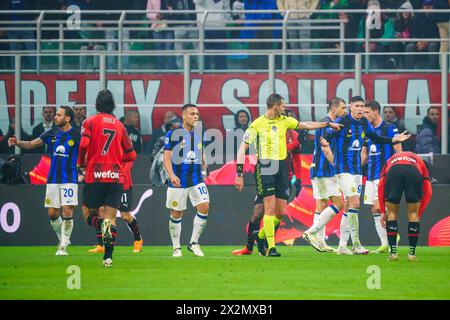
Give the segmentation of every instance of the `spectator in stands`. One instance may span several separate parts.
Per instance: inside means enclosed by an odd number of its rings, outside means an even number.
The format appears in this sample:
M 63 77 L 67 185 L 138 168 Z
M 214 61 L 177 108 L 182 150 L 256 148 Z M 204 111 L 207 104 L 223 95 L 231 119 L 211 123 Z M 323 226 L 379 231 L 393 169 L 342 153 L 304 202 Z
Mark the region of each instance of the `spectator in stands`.
M 437 25 L 433 18 L 432 14 L 429 12 L 422 13 L 422 12 L 415 15 L 413 21 L 411 31 L 411 38 L 426 39 L 439 39 L 439 33 Z M 408 53 L 405 57 L 405 65 L 406 69 L 414 69 L 415 65 L 415 55 L 410 54 L 416 52 L 438 52 L 439 48 L 439 42 L 437 41 L 427 41 L 409 42 L 406 46 L 405 51 Z M 438 65 L 438 55 L 431 55 L 426 57 L 427 62 L 427 67 L 430 69 L 435 69 Z M 432 10 L 432 0 L 423 0 L 423 9 Z
M 280 31 L 267 29 L 251 30 L 247 29 L 241 32 L 241 38 L 248 39 L 279 39 L 281 35 Z M 244 10 L 278 10 L 276 0 L 244 0 Z M 269 13 L 245 13 L 245 20 L 281 20 L 282 18 L 279 13 L 267 12 Z M 250 56 L 249 66 L 253 69 L 267 69 L 268 63 L 267 56 Z M 250 50 L 269 50 L 277 46 L 271 42 L 250 42 Z M 280 23 L 262 23 L 258 24 L 252 23 L 247 23 L 243 26 L 250 27 L 254 27 L 258 26 L 268 28 L 274 28 L 280 25 Z
M 155 141 L 152 152 L 151 153 L 151 160 L 155 159 L 156 155 L 161 151 L 165 144 L 165 135 L 158 137 L 158 139 L 153 141 Z M 170 130 L 172 130 L 181 126 L 182 122 L 180 119 L 175 116 L 166 124 L 165 125 L 165 131 L 167 132 Z
M 439 119 L 439 107 L 429 107 L 427 111 L 427 116 L 424 118 L 423 123 L 418 130 L 418 133 L 416 139 L 416 153 L 428 153 L 430 152 L 439 154 L 441 151 L 439 138 L 437 136 L 437 131 Z
M 437 13 L 433 14 L 434 21 L 436 21 L 441 39 L 448 39 L 450 34 L 449 33 L 449 27 L 450 13 L 448 12 L 446 13 L 441 13 L 437 14 Z M 433 0 L 433 8 L 439 10 L 443 9 L 450 10 L 450 0 Z M 440 53 L 445 53 L 449 51 L 449 44 L 448 40 L 444 40 L 440 42 Z
M 232 19 L 230 11 L 231 9 L 229 0 L 194 0 L 197 11 L 214 10 L 221 10 L 224 12 L 218 13 L 209 13 L 206 20 L 205 27 L 205 50 L 219 50 L 223 51 L 227 48 L 226 43 L 226 33 L 223 29 L 227 23 L 231 21 Z M 227 57 L 223 55 L 215 55 L 217 56 L 206 55 L 205 67 L 208 69 L 221 70 L 227 69 Z M 204 15 L 201 13 L 197 13 L 197 20 L 202 21 Z M 207 40 L 222 40 L 219 42 L 211 42 Z
M 396 38 L 405 40 L 402 42 L 392 42 L 391 47 L 391 52 L 404 52 L 406 47 L 407 39 L 411 39 L 411 34 L 412 24 L 414 16 L 414 13 L 412 12 L 403 11 L 403 12 L 397 14 L 396 18 L 394 20 L 394 27 L 396 35 Z M 401 10 L 411 10 L 414 8 L 410 2 L 405 2 L 398 8 Z M 398 66 L 402 60 L 403 62 L 403 55 L 400 55 L 395 57 L 394 58 Z
M 86 119 L 86 108 L 82 106 L 76 106 L 76 104 L 73 108 L 74 116 L 72 127 L 76 128 L 77 130 L 81 131 L 82 122 Z
M 406 130 L 405 129 L 404 121 L 400 119 L 398 119 L 394 108 L 389 106 L 385 106 L 383 109 L 383 117 L 385 121 L 390 123 L 396 126 L 399 132 L 400 133 Z
M 167 132 L 166 130 L 166 126 L 170 121 L 171 120 L 176 117 L 175 113 L 171 110 L 168 110 L 164 115 L 163 122 L 162 126 L 158 129 L 154 130 L 151 138 L 146 144 L 144 148 L 144 152 L 147 153 L 152 153 L 154 145 L 162 135 L 164 138 Z
M 54 127 L 54 120 L 56 113 L 56 108 L 54 107 L 44 107 L 43 110 L 42 115 L 43 121 L 35 126 L 32 131 L 32 140 L 40 137 L 42 133 Z M 31 151 L 34 153 L 42 153 L 47 152 L 47 148 L 45 144 L 43 146 L 36 148 Z M 23 138 L 20 140 L 24 140 Z
M 33 28 L 36 17 L 36 14 L 12 13 L 8 15 L 2 15 L 2 19 L 13 22 L 22 22 L 19 24 L 15 24 L 15 30 L 8 30 L 6 33 L 9 40 L 10 40 L 9 45 L 10 50 L 15 51 L 23 50 L 22 45 L 25 50 L 36 52 L 36 42 L 31 40 L 36 39 L 34 30 L 23 30 L 23 28 Z M 0 3 L 0 10 L 7 10 L 22 11 L 27 10 L 36 10 L 35 2 L 30 0 L 2 0 Z M 36 56 L 28 55 L 22 59 L 22 68 L 27 68 L 36 69 Z M 13 61 L 10 61 L 11 65 L 15 65 Z
M 168 0 L 148 0 L 147 5 L 147 10 L 146 17 L 152 22 L 151 27 L 153 34 L 153 39 L 158 40 L 155 44 L 156 50 L 161 51 L 165 50 L 174 51 L 174 43 L 169 41 L 174 39 L 174 31 L 166 29 L 173 26 L 167 22 L 173 19 L 172 14 L 166 13 L 154 12 L 160 10 L 172 10 L 172 7 L 168 6 Z M 162 69 L 169 69 L 173 70 L 176 69 L 175 56 L 168 54 L 161 54 L 156 57 L 157 64 L 157 68 Z
M 2 130 L 0 128 L 0 154 L 4 154 L 8 153 L 7 150 L 8 146 L 7 144 L 7 140 L 3 134 Z
M 174 13 L 174 20 L 190 21 L 185 24 L 175 24 L 176 29 L 174 32 L 174 36 L 175 40 L 179 40 L 174 44 L 176 52 L 182 52 L 189 48 L 192 44 L 193 51 L 198 51 L 199 47 L 199 35 L 197 30 L 194 30 L 197 28 L 196 19 L 196 14 L 194 12 L 190 13 Z M 174 11 L 195 11 L 195 6 L 193 0 L 168 0 L 168 4 Z M 179 69 L 183 69 L 184 63 L 182 54 L 176 57 L 176 64 Z
M 140 131 L 138 128 L 139 123 L 140 119 L 139 113 L 137 110 L 133 109 L 129 109 L 125 111 L 123 122 L 124 125 L 133 144 L 134 149 L 138 154 L 142 153 L 143 148 L 142 147 L 142 139 Z
M 235 125 L 232 131 L 228 131 L 227 134 L 228 135 L 227 139 L 233 139 L 233 149 L 234 159 L 236 159 L 237 152 L 240 145 L 242 141 L 245 131 L 248 127 L 250 122 L 250 116 L 247 111 L 242 109 L 238 111 L 235 115 L 234 120 Z M 225 145 L 228 149 L 230 147 L 226 142 Z M 231 153 L 229 150 L 225 150 L 227 154 L 229 152 Z M 228 160 L 228 154 L 227 157 Z M 232 138 L 231 136 L 232 133 Z
M 289 39 L 294 40 L 300 39 L 309 40 L 311 39 L 311 28 L 310 30 L 312 12 L 301 12 L 297 13 L 291 13 L 289 18 L 290 24 L 287 26 L 293 28 L 288 30 L 287 34 Z M 314 10 L 318 8 L 319 0 L 277 0 L 277 6 L 280 11 L 291 10 Z M 294 69 L 296 69 L 302 66 L 307 69 L 311 67 L 311 56 L 307 53 L 298 53 L 300 54 L 291 55 L 291 64 Z M 311 42 L 295 42 L 291 41 L 289 44 L 291 49 L 311 50 Z M 283 17 L 285 12 L 280 12 Z

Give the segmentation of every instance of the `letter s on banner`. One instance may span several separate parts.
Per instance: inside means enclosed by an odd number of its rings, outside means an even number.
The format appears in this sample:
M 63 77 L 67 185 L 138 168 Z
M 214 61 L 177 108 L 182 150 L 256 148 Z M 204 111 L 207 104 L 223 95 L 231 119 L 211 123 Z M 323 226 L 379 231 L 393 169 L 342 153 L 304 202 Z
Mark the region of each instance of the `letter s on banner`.
M 20 209 L 15 203 L 9 202 L 2 206 L 0 213 L 0 225 L 5 232 L 9 233 L 13 233 L 17 231 L 20 225 L 21 220 Z M 7 216 L 10 210 L 12 211 L 13 215 L 13 221 L 12 225 L 9 225 L 7 220 Z

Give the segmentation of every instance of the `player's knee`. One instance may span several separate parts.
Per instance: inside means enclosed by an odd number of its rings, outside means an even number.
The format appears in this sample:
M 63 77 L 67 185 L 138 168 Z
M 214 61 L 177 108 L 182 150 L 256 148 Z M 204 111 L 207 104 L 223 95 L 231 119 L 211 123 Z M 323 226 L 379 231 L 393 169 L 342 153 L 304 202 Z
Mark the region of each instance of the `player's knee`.
M 120 213 L 122 220 L 123 220 L 129 223 L 132 222 L 133 218 L 131 214 L 128 212 L 122 212 Z
M 205 215 L 208 214 L 209 210 L 209 203 L 202 203 L 197 206 L 197 211 L 200 213 Z
M 62 211 L 63 217 L 67 218 L 71 218 L 73 215 L 73 206 L 64 206 L 62 209 Z
M 59 216 L 59 209 L 53 208 L 49 208 L 48 213 L 50 219 L 54 220 L 58 218 Z
M 344 204 L 341 198 L 339 197 L 336 198 L 332 201 L 334 206 L 340 211 L 344 208 Z
M 182 218 L 183 214 L 184 213 L 180 211 L 176 211 L 172 210 L 170 215 L 171 215 L 172 218 L 178 219 Z

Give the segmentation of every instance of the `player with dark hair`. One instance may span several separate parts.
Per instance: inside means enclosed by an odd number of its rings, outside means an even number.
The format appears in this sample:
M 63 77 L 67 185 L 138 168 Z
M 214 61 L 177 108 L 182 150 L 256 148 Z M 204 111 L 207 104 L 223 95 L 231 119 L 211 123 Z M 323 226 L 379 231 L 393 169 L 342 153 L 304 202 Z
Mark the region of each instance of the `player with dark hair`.
M 51 157 L 51 164 L 47 179 L 45 202 L 45 207 L 47 207 L 51 225 L 57 235 L 59 240 L 58 249 L 55 255 L 68 255 L 66 246 L 70 245 L 70 238 L 73 228 L 73 212 L 74 206 L 78 205 L 78 178 L 76 165 L 80 140 L 80 132 L 72 127 L 71 123 L 74 119 L 74 115 L 72 109 L 66 106 L 61 106 L 57 112 L 54 119 L 55 127 L 48 130 L 41 134 L 40 137 L 30 141 L 21 141 L 14 137 L 9 138 L 8 142 L 10 146 L 16 145 L 21 148 L 29 150 L 39 147 L 45 144 Z
M 400 201 L 403 193 L 405 194 L 407 205 L 407 211 L 409 223 L 408 228 L 409 247 L 408 260 L 413 261 L 417 260 L 415 251 L 418 240 L 420 228 L 420 219 L 432 196 L 432 190 L 429 172 L 425 162 L 417 155 L 411 152 L 398 152 L 388 159 L 382 170 L 378 189 L 381 213 L 383 214 L 383 221 L 387 220 L 386 224 L 387 235 L 391 252 L 387 261 L 394 261 L 398 260 L 397 244 L 398 224 L 397 219 Z M 387 219 L 384 213 L 387 207 Z
M 238 152 L 237 161 L 237 175 L 235 181 L 235 187 L 241 192 L 244 186 L 243 169 L 246 152 L 251 144 L 255 143 L 258 156 L 258 161 L 255 168 L 256 173 L 257 191 L 258 195 L 263 198 L 264 208 L 264 216 L 263 220 L 264 226 L 262 232 L 266 238 L 268 243 L 268 251 L 266 255 L 272 257 L 278 257 L 280 256 L 275 247 L 274 232 L 275 234 L 275 226 L 281 222 L 281 218 L 286 206 L 289 195 L 289 185 L 288 172 L 286 164 L 287 151 L 286 142 L 286 131 L 289 129 L 305 129 L 309 130 L 323 128 L 329 126 L 338 130 L 342 125 L 329 122 L 300 122 L 294 118 L 285 116 L 285 103 L 283 98 L 278 94 L 271 94 L 267 99 L 267 112 L 252 122 L 246 131 Z
M 350 114 L 340 118 L 336 119 L 335 123 L 343 125 L 343 129 L 338 132 L 327 131 L 324 135 L 321 141 L 324 152 L 330 162 L 334 164 L 335 172 L 339 186 L 343 193 L 349 207 L 348 214 L 344 212 L 341 222 L 341 235 L 338 251 L 338 254 L 367 254 L 369 251 L 362 246 L 359 239 L 359 228 L 358 215 L 360 204 L 360 194 L 362 186 L 361 157 L 361 150 L 366 136 L 371 139 L 374 143 L 383 144 L 392 144 L 404 141 L 411 136 L 404 132 L 392 138 L 377 135 L 369 122 L 364 116 L 364 100 L 361 96 L 356 96 L 351 99 L 350 108 Z M 303 233 L 303 238 L 317 250 L 321 250 L 316 237 L 316 233 L 334 217 L 339 212 L 338 208 L 331 208 L 322 213 L 319 221 Z M 353 251 L 346 249 L 348 238 L 342 235 L 347 235 L 349 228 L 353 244 Z M 336 147 L 334 156 L 329 146 L 329 142 L 336 138 Z
M 321 146 L 320 139 L 325 133 L 325 129 L 320 129 L 315 132 L 314 152 L 310 170 L 311 182 L 313 189 L 313 197 L 316 201 L 313 226 L 317 224 L 321 215 L 327 210 L 340 211 L 343 207 L 341 192 L 339 188 L 333 165 L 327 159 Z M 346 105 L 344 100 L 338 97 L 335 97 L 330 100 L 328 107 L 328 114 L 320 121 L 328 121 L 332 122 L 346 114 Z M 317 242 L 320 248 L 319 252 L 335 252 L 335 249 L 327 245 L 325 241 L 325 225 L 317 231 Z M 335 143 L 334 139 L 330 141 L 330 149 L 334 149 Z M 329 207 L 328 204 L 329 199 L 332 203 Z
M 103 266 L 112 267 L 112 257 L 117 233 L 116 220 L 116 213 L 120 203 L 120 197 L 123 191 L 123 163 L 136 160 L 136 153 L 124 126 L 112 113 L 115 107 L 113 95 L 109 90 L 103 90 L 98 93 L 96 101 L 97 114 L 83 121 L 78 163 L 79 167 L 86 167 L 85 185 L 83 196 L 84 207 L 83 214 L 87 224 L 96 227 L 101 223 L 103 242 L 105 246 L 105 251 L 103 259 Z M 98 209 L 103 206 L 105 218 L 102 222 L 98 215 Z
M 169 186 L 167 190 L 167 195 L 166 206 L 170 211 L 169 230 L 173 246 L 172 257 L 182 257 L 182 253 L 180 244 L 181 224 L 183 213 L 187 206 L 187 198 L 189 197 L 192 205 L 197 211 L 193 223 L 193 230 L 189 245 L 186 247 L 197 256 L 202 257 L 204 256 L 199 244 L 199 238 L 206 226 L 209 209 L 209 193 L 202 176 L 206 175 L 206 165 L 203 150 L 205 145 L 199 119 L 199 111 L 196 105 L 192 104 L 186 104 L 181 109 L 183 121 L 182 126 L 173 130 L 168 131 L 166 135 L 164 151 L 164 166 L 169 177 Z
M 402 152 L 402 144 L 391 145 L 387 144 L 383 145 L 374 143 L 371 139 L 367 139 L 367 145 L 363 149 L 362 166 L 367 162 L 367 178 L 364 195 L 364 204 L 369 204 L 372 208 L 372 212 L 374 219 L 376 230 L 381 242 L 380 247 L 372 252 L 377 253 L 382 253 L 388 249 L 388 241 L 386 231 L 381 222 L 381 213 L 378 198 L 378 188 L 381 170 L 388 159 L 396 152 Z M 364 117 L 370 122 L 374 129 L 375 133 L 381 136 L 392 137 L 398 135 L 398 129 L 394 125 L 384 121 L 380 116 L 381 106 L 377 101 L 369 101 L 364 108 Z

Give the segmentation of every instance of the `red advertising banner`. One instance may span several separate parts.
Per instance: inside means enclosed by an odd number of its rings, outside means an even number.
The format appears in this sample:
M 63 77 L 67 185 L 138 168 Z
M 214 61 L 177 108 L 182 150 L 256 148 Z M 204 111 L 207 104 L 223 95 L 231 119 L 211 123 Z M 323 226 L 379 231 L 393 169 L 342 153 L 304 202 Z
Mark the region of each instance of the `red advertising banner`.
M 247 110 L 253 119 L 266 111 L 265 101 L 269 93 L 269 82 L 267 74 L 255 74 L 238 73 L 234 74 L 191 74 L 191 102 L 201 105 L 201 115 L 206 128 L 216 128 L 222 131 L 234 127 L 234 114 L 241 109 Z M 141 120 L 140 127 L 143 135 L 148 135 L 162 125 L 164 113 L 170 109 L 178 112 L 184 100 L 183 76 L 179 74 L 165 74 L 163 75 L 107 75 L 107 86 L 114 94 L 117 107 L 115 114 L 120 118 L 127 107 L 139 108 Z M 368 100 L 377 99 L 383 106 L 395 104 L 399 106 L 397 110 L 399 117 L 404 118 L 406 127 L 411 132 L 415 134 L 430 104 L 441 104 L 441 83 L 440 74 L 390 74 L 381 73 L 362 75 L 362 95 Z M 22 78 L 22 121 L 25 131 L 30 132 L 35 125 L 41 121 L 41 110 L 44 105 L 88 105 L 87 111 L 88 115 L 95 114 L 95 99 L 100 87 L 99 77 L 95 75 L 24 74 Z M 276 91 L 285 97 L 287 103 L 302 120 L 320 120 L 326 113 L 326 101 L 336 95 L 348 101 L 355 91 L 354 75 L 350 73 L 293 73 L 291 74 L 277 74 Z M 9 119 L 14 116 L 14 75 L 0 75 L 0 127 L 4 132 L 7 128 Z

